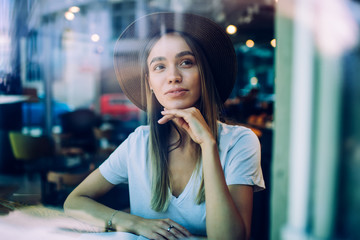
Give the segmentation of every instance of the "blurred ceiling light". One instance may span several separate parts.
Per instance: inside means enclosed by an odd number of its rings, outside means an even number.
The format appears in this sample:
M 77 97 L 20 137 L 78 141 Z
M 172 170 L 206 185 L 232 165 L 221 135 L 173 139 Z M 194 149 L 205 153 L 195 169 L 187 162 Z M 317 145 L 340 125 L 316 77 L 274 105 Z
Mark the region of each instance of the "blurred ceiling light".
M 258 78 L 257 77 L 253 77 L 250 79 L 250 83 L 252 86 L 256 86 L 258 83 Z
M 98 42 L 100 40 L 100 36 L 97 34 L 92 34 L 91 36 L 91 40 L 94 42 Z
M 228 25 L 226 29 L 226 32 L 231 35 L 235 34 L 237 31 L 237 27 L 233 25 Z
M 272 39 L 270 42 L 271 46 L 275 48 L 276 46 L 276 39 Z
M 253 40 L 250 39 L 246 41 L 246 46 L 250 48 L 254 47 L 255 44 Z
M 72 12 L 68 11 L 67 12 L 66 11 L 64 15 L 67 20 L 72 21 L 75 17 L 75 16 Z
M 80 8 L 76 6 L 73 6 L 69 8 L 69 11 L 73 13 L 78 13 L 80 10 Z

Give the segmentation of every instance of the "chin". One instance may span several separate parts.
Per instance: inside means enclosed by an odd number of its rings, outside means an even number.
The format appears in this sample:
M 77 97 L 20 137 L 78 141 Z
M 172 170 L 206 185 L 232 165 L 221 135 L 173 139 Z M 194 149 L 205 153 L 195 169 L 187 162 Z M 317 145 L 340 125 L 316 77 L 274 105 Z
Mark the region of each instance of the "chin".
M 188 98 L 176 99 L 162 99 L 159 102 L 163 107 L 170 110 L 171 109 L 185 109 L 193 107 L 198 105 L 199 101 L 199 99 L 197 99 L 190 97 L 186 97 Z
M 194 106 L 196 105 L 188 102 L 182 102 L 184 101 L 180 102 L 181 101 L 175 102 L 171 102 L 167 101 L 166 104 L 159 103 L 163 106 L 163 107 L 170 110 L 171 109 L 184 109 L 189 108 Z
M 165 108 L 170 110 L 171 109 L 185 109 L 195 106 L 193 105 L 188 105 L 181 104 L 177 105 L 171 105 L 165 106 Z

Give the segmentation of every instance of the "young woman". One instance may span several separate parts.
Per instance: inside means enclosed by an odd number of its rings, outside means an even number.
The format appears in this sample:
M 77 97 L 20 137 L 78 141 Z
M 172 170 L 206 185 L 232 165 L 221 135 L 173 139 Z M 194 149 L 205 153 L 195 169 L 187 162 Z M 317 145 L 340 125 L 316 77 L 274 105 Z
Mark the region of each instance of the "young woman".
M 118 80 L 122 89 L 133 102 L 148 113 L 148 126 L 140 126 L 119 146 L 103 164 L 83 181 L 69 196 L 63 207 L 68 214 L 100 226 L 144 236 L 151 239 L 177 239 L 193 236 L 205 236 L 211 239 L 250 239 L 253 192 L 265 188 L 260 165 L 260 146 L 256 135 L 247 128 L 227 125 L 218 121 L 220 107 L 232 90 L 235 78 L 235 55 L 231 41 L 220 27 L 206 18 L 190 14 L 156 13 L 140 18 L 127 28 L 117 41 L 115 60 L 115 66 Z M 96 202 L 97 198 L 110 190 L 113 186 L 123 182 L 129 183 L 131 213 L 127 213 L 115 210 Z M 136 53 L 131 52 L 129 40 L 135 45 Z

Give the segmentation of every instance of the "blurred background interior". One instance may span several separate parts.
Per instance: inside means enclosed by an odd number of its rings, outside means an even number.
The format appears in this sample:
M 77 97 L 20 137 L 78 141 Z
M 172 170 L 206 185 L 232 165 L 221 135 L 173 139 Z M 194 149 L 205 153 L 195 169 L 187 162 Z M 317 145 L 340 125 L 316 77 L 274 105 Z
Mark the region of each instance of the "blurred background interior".
M 254 195 L 252 239 L 305 239 L 310 236 L 321 239 L 360 239 L 360 196 L 358 171 L 360 167 L 360 80 L 356 70 L 360 67 L 360 54 L 358 36 L 360 13 L 360 1 L 322 0 L 251 0 L 71 0 L 61 1 L 39 0 L 0 0 L 0 214 L 5 216 L 14 209 L 8 205 L 41 205 L 61 208 L 64 200 L 71 190 L 106 159 L 111 152 L 138 126 L 146 123 L 146 114 L 133 105 L 122 92 L 116 80 L 113 63 L 115 41 L 128 24 L 145 14 L 161 11 L 189 12 L 208 17 L 216 22 L 226 30 L 234 44 L 238 62 L 238 72 L 234 90 L 225 104 L 225 115 L 228 122 L 252 128 L 259 138 L 262 146 L 262 167 L 267 189 Z M 118 209 L 129 208 L 127 186 L 123 184 L 100 200 Z

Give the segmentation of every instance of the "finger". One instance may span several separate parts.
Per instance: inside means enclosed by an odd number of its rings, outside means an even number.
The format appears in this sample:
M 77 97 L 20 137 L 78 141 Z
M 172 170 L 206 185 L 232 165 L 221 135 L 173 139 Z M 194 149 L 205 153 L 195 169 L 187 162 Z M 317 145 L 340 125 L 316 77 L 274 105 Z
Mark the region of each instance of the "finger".
M 166 239 L 173 240 L 177 239 L 177 237 L 173 234 L 172 230 L 174 229 L 172 227 L 168 232 L 168 227 L 167 229 L 159 228 L 157 232 Z
M 176 230 L 180 232 L 187 237 L 192 236 L 191 234 L 186 228 L 179 224 L 175 222 L 170 219 L 169 221 L 169 225 L 170 224 L 176 228 Z
M 192 108 L 188 109 L 177 109 L 165 110 L 161 112 L 162 115 L 167 116 L 173 116 L 173 118 L 177 118 L 181 119 L 189 125 L 191 125 L 191 122 L 196 123 L 194 122 L 198 122 L 201 123 L 203 118 L 200 113 L 200 117 L 199 115 L 199 112 L 195 108 Z
M 190 108 L 186 109 L 177 109 L 165 110 L 160 113 L 165 116 L 159 120 L 159 124 L 162 124 L 171 120 L 173 120 L 177 125 L 181 127 L 189 134 L 193 141 L 200 144 L 204 140 L 206 136 L 210 135 L 210 130 L 208 126 L 198 109 L 194 108 Z
M 183 128 L 187 131 L 189 130 L 189 124 L 182 118 L 174 118 L 173 121 L 175 121 L 179 126 Z
M 186 113 L 181 112 L 169 111 L 167 112 L 163 111 L 161 112 L 164 116 L 159 120 L 157 121 L 161 124 L 162 124 L 171 120 L 176 120 L 179 125 L 182 126 L 185 122 L 187 126 L 188 124 L 189 126 L 188 120 L 185 119 L 188 118 L 189 118 Z
M 166 116 L 165 116 L 158 120 L 159 125 L 160 124 L 164 124 L 172 120 L 178 124 L 178 125 L 191 134 L 189 131 L 189 124 L 182 118 L 177 117 L 170 115 Z
M 187 237 L 187 235 L 183 233 L 175 227 L 171 228 L 170 232 L 178 239 Z
M 169 233 L 171 229 L 175 227 L 175 226 L 172 224 L 176 222 L 171 221 L 173 220 L 167 219 L 163 219 L 159 222 L 158 227 L 161 231 L 162 233 L 164 229 L 167 233 Z M 169 235 L 173 235 L 172 233 Z
M 173 120 L 177 121 L 177 124 L 178 122 L 180 126 L 182 126 L 185 122 L 187 126 L 188 125 L 187 121 L 183 118 L 184 117 L 180 115 L 175 113 L 165 113 L 161 112 L 164 116 L 160 119 L 158 121 L 159 124 L 163 124 L 171 120 Z
M 162 226 L 165 226 L 166 230 L 167 233 L 163 233 L 167 235 L 162 235 L 168 238 L 169 237 L 175 237 L 176 239 L 180 238 L 184 238 L 192 235 L 187 235 L 190 234 L 184 227 L 179 224 L 168 218 L 169 219 L 164 219 L 161 223 Z
M 159 124 L 164 124 L 171 120 L 175 118 L 174 116 L 168 115 L 166 116 L 164 116 L 160 119 L 158 121 Z
M 186 111 L 181 109 L 173 109 L 171 110 L 167 110 L 161 111 L 161 114 L 165 116 L 168 115 L 172 115 L 178 117 L 186 117 L 184 116 L 188 115 Z
M 165 237 L 158 233 L 154 233 L 152 234 L 149 236 L 147 236 L 151 239 L 160 240 L 167 240 Z

